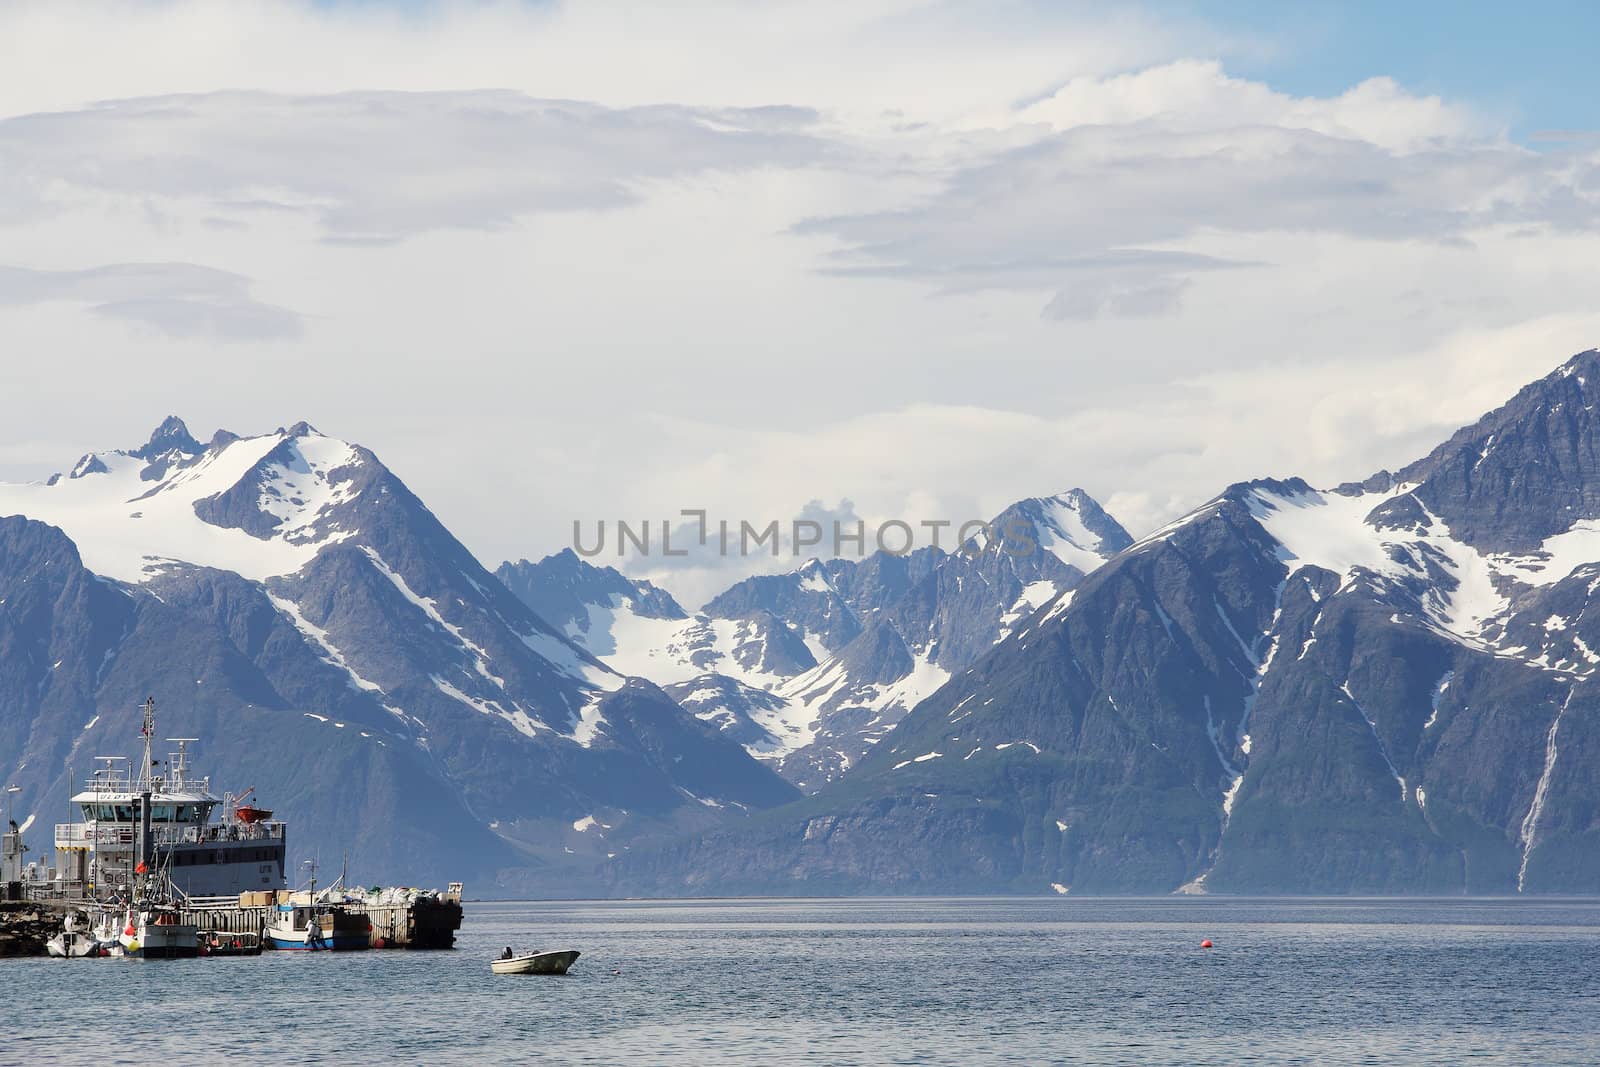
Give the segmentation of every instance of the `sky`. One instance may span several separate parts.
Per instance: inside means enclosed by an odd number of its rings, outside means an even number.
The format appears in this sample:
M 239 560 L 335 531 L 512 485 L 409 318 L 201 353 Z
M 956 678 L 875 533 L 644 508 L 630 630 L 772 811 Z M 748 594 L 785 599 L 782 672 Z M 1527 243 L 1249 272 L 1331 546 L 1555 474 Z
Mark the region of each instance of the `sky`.
M 1017 499 L 1083 486 L 1138 536 L 1243 479 L 1295 475 L 1329 485 L 1409 461 L 1575 352 L 1600 344 L 1592 271 L 1600 259 L 1600 132 L 1588 46 L 1600 30 L 1593 5 L 1381 4 L 943 2 L 893 0 L 640 3 L 157 3 L 12 0 L 0 9 L 0 381 L 10 402 L 0 444 L 0 480 L 43 478 L 91 450 L 136 446 L 170 412 L 199 435 L 264 432 L 302 420 L 373 449 L 487 565 L 567 547 L 576 521 L 670 519 L 691 508 L 734 521 L 843 516 L 879 522 L 986 518 Z M 609 557 L 699 602 L 744 568 L 794 562 Z

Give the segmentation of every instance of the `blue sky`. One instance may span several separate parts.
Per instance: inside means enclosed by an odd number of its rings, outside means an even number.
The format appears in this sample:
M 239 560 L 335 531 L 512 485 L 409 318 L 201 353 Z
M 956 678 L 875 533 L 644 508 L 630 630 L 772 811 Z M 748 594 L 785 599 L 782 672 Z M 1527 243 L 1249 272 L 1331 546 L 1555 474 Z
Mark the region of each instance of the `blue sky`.
M 1241 0 L 1227 4 L 1180 2 L 1160 4 L 1156 8 L 1204 20 L 1224 30 L 1260 37 L 1268 48 L 1227 57 L 1230 73 L 1259 79 L 1295 95 L 1330 95 L 1373 76 L 1390 76 L 1415 93 L 1440 95 L 1472 104 L 1485 113 L 1501 117 L 1518 140 L 1543 129 L 1589 130 L 1600 128 L 1596 113 L 1595 47 L 1600 38 L 1600 4 L 1558 0 L 1526 5 L 1474 2 L 1378 2 L 1374 0 L 1289 4 L 1267 0 Z

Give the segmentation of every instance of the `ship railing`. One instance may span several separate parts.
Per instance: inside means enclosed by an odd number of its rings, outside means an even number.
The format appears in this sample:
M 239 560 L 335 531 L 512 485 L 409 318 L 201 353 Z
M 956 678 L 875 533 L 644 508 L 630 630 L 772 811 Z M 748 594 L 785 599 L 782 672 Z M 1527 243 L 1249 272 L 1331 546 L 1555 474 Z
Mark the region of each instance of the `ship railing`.
M 153 830 L 156 843 L 167 845 L 222 843 L 240 841 L 258 841 L 281 840 L 285 837 L 284 823 L 237 824 L 233 825 L 219 824 L 201 826 L 158 824 Z
M 68 823 L 55 826 L 55 849 L 95 848 L 133 844 L 135 829 L 132 825 Z
M 214 910 L 237 909 L 240 905 L 240 897 L 236 894 L 224 896 L 192 896 L 186 897 L 184 903 L 187 908 L 194 910 Z

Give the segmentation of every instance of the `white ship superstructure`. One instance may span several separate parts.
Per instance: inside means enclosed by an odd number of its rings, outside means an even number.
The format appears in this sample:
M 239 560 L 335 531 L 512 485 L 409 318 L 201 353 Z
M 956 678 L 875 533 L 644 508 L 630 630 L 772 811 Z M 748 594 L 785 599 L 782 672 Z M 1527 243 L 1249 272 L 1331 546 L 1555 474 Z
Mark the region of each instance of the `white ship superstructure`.
M 70 798 L 82 820 L 55 826 L 55 848 L 71 868 L 68 879 L 93 887 L 90 895 L 102 899 L 131 890 L 142 863 L 148 872 L 161 871 L 178 891 L 191 898 L 235 895 L 248 890 L 275 890 L 285 887 L 286 825 L 270 819 L 270 812 L 237 804 L 231 795 L 220 798 L 211 792 L 209 778 L 192 777 L 188 763 L 190 738 L 167 738 L 177 746 L 160 774 L 152 757 L 154 701 L 145 703 L 143 767 L 134 775 L 122 757 L 97 757 L 102 763 L 85 789 Z M 221 806 L 224 818 L 214 823 L 211 816 Z

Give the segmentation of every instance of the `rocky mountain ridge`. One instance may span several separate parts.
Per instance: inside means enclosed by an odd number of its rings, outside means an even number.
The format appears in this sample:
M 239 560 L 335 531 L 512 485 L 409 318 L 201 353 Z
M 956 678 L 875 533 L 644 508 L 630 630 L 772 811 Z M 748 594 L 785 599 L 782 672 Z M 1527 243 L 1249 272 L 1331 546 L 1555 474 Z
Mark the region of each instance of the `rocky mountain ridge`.
M 1043 602 L 1080 582 L 1085 573 L 1132 542 L 1127 532 L 1081 489 L 1054 496 L 1021 501 L 994 518 L 988 530 L 951 552 L 928 546 L 903 555 L 880 551 L 862 559 L 809 560 L 793 571 L 741 579 L 691 618 L 674 604 L 662 610 L 659 589 L 581 560 L 570 549 L 539 562 L 504 563 L 496 574 L 532 608 L 560 619 L 567 635 L 615 669 L 652 678 L 701 720 L 716 724 L 802 789 L 813 791 L 842 776 L 886 735 L 911 707 L 998 642 L 1015 622 Z
M 1591 604 L 1600 582 L 1600 352 L 1583 352 L 1403 471 L 1320 491 L 1297 479 L 1242 483 L 1128 549 L 1018 624 L 1007 638 L 919 705 L 843 779 L 744 828 L 676 842 L 606 873 L 620 885 L 769 892 L 879 891 L 1589 893 L 1600 887 L 1594 783 L 1600 770 L 1599 614 Z

